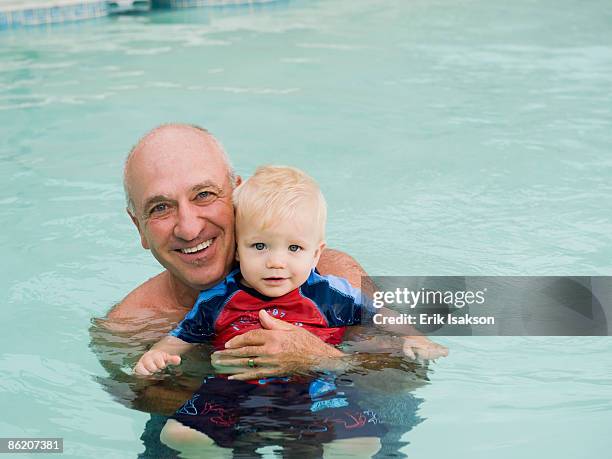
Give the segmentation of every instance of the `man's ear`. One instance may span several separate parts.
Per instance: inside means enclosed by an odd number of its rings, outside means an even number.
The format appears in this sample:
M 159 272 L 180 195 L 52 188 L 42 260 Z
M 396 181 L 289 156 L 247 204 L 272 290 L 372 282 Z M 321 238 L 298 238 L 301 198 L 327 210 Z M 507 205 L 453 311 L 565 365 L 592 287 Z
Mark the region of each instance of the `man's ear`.
M 236 187 L 240 185 L 242 183 L 242 179 L 240 175 L 239 175 L 237 176 L 236 177 Z
M 140 223 L 136 217 L 132 214 L 130 210 L 126 208 L 126 210 L 132 221 L 136 227 L 139 233 L 141 240 L 141 244 L 144 249 L 148 250 L 149 248 L 148 242 L 146 240 L 144 236 L 144 234 L 141 228 Z
M 315 268 L 319 261 L 321 255 L 326 246 L 326 245 L 325 241 L 321 241 L 318 247 L 315 251 L 313 265 L 312 267 Z

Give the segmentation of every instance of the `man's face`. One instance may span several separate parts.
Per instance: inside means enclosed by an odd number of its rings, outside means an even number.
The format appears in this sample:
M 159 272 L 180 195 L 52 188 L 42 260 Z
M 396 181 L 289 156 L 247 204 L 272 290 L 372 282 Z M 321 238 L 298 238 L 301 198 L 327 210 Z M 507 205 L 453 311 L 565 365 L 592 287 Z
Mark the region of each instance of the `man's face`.
M 190 287 L 199 290 L 210 287 L 223 278 L 230 270 L 234 255 L 234 216 L 231 198 L 232 190 L 228 174 L 228 169 L 215 143 L 203 133 L 195 130 L 173 127 L 158 133 L 138 149 L 131 158 L 128 168 L 128 176 L 131 197 L 135 208 L 135 214 L 132 218 L 140 233 L 143 247 L 150 250 L 157 260 L 178 280 Z
M 237 223 L 236 229 L 238 242 L 237 250 L 241 273 L 246 284 L 264 295 L 271 297 L 279 297 L 301 286 L 307 279 L 311 271 L 316 265 L 325 244 L 319 239 L 320 230 L 314 222 L 316 218 L 310 210 L 306 208 L 291 220 L 280 221 L 268 228 L 262 228 L 256 218 L 241 217 Z

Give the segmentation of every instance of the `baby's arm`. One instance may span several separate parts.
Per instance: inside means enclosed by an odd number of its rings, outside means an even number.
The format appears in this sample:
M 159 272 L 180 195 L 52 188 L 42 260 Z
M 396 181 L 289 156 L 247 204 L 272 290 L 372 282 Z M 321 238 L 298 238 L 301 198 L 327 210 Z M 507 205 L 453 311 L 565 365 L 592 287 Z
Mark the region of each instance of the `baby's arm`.
M 150 375 L 164 369 L 169 365 L 179 365 L 181 361 L 180 355 L 191 349 L 194 345 L 173 336 L 166 336 L 158 342 L 140 358 L 134 369 L 135 374 L 146 376 Z

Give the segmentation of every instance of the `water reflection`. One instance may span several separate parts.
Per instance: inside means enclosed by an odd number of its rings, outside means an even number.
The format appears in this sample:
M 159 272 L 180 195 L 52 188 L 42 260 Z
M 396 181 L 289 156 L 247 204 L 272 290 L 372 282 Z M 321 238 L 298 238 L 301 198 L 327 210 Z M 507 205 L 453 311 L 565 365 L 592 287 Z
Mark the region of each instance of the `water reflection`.
M 160 434 L 168 419 L 172 417 L 187 426 L 207 434 L 223 446 L 230 447 L 234 457 L 257 457 L 280 450 L 285 457 L 320 457 L 329 441 L 335 438 L 351 437 L 351 429 L 361 426 L 364 436 L 373 435 L 380 438 L 380 450 L 374 457 L 406 457 L 399 449 L 407 445 L 404 434 L 422 421 L 417 412 L 423 400 L 412 395 L 415 389 L 427 383 L 429 369 L 426 364 L 409 361 L 399 353 L 396 338 L 365 327 L 352 327 L 342 347 L 350 356 L 340 361 L 336 372 L 313 372 L 292 376 L 292 382 L 278 381 L 263 385 L 228 380 L 214 376 L 214 370 L 210 362 L 211 346 L 201 345 L 186 355 L 181 365 L 159 375 L 143 378 L 133 376 L 130 371 L 142 353 L 175 325 L 175 320 L 158 318 L 145 323 L 125 322 L 110 330 L 105 319 L 94 319 L 91 328 L 91 347 L 109 375 L 96 379 L 117 401 L 128 407 L 152 414 L 140 438 L 145 448 L 140 458 L 178 457 L 178 453 L 160 441 Z M 215 429 L 210 428 L 211 417 L 217 422 Z

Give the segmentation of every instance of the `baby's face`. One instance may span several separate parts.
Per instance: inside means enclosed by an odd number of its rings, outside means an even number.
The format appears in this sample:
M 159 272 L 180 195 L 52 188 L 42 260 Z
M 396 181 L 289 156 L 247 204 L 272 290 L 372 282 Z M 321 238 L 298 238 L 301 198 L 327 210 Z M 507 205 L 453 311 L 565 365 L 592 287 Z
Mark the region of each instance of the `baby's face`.
M 291 221 L 282 221 L 269 228 L 262 229 L 257 221 L 252 221 L 248 218 L 240 218 L 236 221 L 237 241 L 237 258 L 240 263 L 241 272 L 246 284 L 264 295 L 271 297 L 279 297 L 302 285 L 307 279 L 312 268 L 316 266 L 325 243 L 320 240 L 320 235 L 312 212 L 303 212 Z

